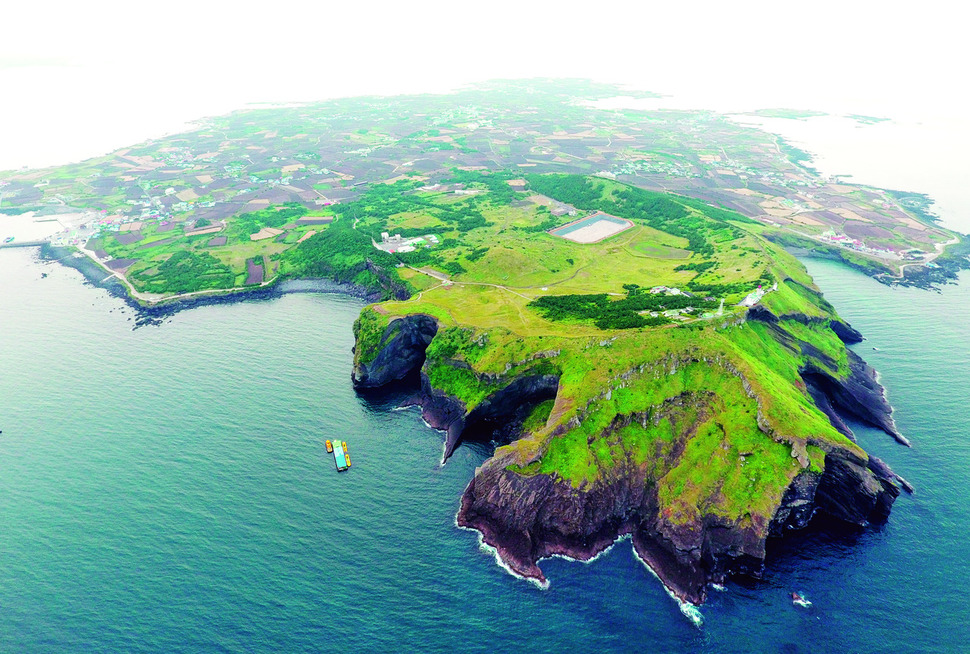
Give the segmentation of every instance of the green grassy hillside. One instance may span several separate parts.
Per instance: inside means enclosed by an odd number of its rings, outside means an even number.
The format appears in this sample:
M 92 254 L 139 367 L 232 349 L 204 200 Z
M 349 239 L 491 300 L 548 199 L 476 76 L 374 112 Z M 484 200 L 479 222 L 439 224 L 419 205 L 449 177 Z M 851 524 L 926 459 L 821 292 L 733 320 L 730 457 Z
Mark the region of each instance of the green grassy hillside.
M 527 420 L 524 437 L 497 451 L 519 475 L 551 474 L 582 488 L 632 463 L 655 485 L 666 520 L 683 523 L 709 513 L 735 520 L 771 513 L 793 478 L 802 471 L 822 472 L 825 449 L 845 447 L 863 458 L 867 455 L 834 428 L 807 393 L 798 371 L 810 360 L 838 379 L 848 375 L 846 347 L 827 324 L 838 317 L 815 290 L 804 268 L 787 253 L 748 230 L 749 222 L 729 212 L 596 178 L 565 176 L 531 176 L 522 191 L 495 193 L 497 175 L 466 182 L 482 193 L 459 200 L 445 194 L 420 193 L 425 209 L 386 215 L 377 202 L 359 220 L 358 231 L 378 234 L 394 224 L 403 231 L 438 220 L 440 245 L 400 256 L 403 262 L 439 276 L 409 300 L 384 302 L 365 309 L 360 325 L 385 324 L 388 318 L 419 313 L 435 316 L 441 326 L 429 349 L 425 369 L 432 386 L 462 401 L 469 411 L 519 375 L 558 374 L 560 379 L 557 399 Z M 633 221 L 634 227 L 595 244 L 574 243 L 530 227 L 565 223 L 595 210 Z M 736 305 L 759 286 L 765 293 L 759 303 L 783 318 L 775 325 L 745 320 L 747 308 Z M 542 208 L 550 198 L 577 208 L 578 215 L 553 219 Z M 383 331 L 360 329 L 358 350 L 371 353 Z M 466 210 L 486 221 L 464 231 L 451 213 Z M 687 251 L 688 257 L 648 256 L 671 248 Z M 658 285 L 680 290 L 656 292 Z

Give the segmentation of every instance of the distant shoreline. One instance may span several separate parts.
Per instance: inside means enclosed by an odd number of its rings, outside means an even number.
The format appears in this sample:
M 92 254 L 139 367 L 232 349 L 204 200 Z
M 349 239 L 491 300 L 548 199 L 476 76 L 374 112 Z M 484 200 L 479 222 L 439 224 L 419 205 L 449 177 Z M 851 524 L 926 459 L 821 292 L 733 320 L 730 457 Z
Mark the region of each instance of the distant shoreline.
M 244 290 L 216 292 L 212 294 L 162 300 L 154 304 L 145 304 L 132 297 L 127 287 L 114 275 L 105 275 L 106 270 L 74 248 L 53 246 L 44 244 L 38 247 L 41 260 L 61 264 L 80 272 L 87 283 L 107 291 L 113 296 L 122 300 L 137 312 L 136 327 L 148 324 L 158 324 L 164 319 L 182 311 L 203 306 L 229 304 L 253 300 L 270 300 L 294 293 L 317 293 L 346 295 L 369 302 L 378 299 L 376 295 L 362 286 L 325 279 L 278 279 L 267 286 Z

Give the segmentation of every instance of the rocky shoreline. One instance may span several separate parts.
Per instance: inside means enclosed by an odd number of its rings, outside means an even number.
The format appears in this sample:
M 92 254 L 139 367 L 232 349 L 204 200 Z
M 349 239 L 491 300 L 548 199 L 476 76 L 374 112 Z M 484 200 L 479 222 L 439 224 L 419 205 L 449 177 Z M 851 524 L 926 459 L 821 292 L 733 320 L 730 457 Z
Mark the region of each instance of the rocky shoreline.
M 699 522 L 679 523 L 660 511 L 656 487 L 650 486 L 634 461 L 623 462 L 604 479 L 577 487 L 562 479 L 545 474 L 522 474 L 511 470 L 514 457 L 500 451 L 480 467 L 462 495 L 455 524 L 475 530 L 511 572 L 545 586 L 548 581 L 537 563 L 553 555 L 587 562 L 622 538 L 630 536 L 636 554 L 653 570 L 674 597 L 694 605 L 704 603 L 710 583 L 723 583 L 730 575 L 762 576 L 768 539 L 782 537 L 787 531 L 804 529 L 818 512 L 860 528 L 885 523 L 900 487 L 912 489 L 879 459 L 840 447 L 826 446 L 824 472 L 806 469 L 794 478 L 772 517 L 752 515 L 736 522 L 707 515 Z M 424 420 L 446 433 L 443 462 L 478 422 L 507 423 L 509 434 L 500 440 L 511 443 L 522 418 L 524 408 L 555 394 L 558 378 L 522 377 L 496 392 L 469 413 L 462 402 L 431 387 L 428 376 L 421 371 L 421 389 L 412 401 L 422 407 Z M 882 429 L 902 443 L 909 444 L 897 430 L 874 370 L 852 353 L 850 375 L 842 380 L 830 374 L 824 358 L 802 370 L 809 392 L 836 427 L 854 439 L 841 416 L 848 416 Z M 368 364 L 357 364 L 351 378 L 357 388 L 381 387 L 422 369 L 425 350 L 438 329 L 431 316 L 413 315 L 392 320 L 385 332 L 380 353 Z M 837 323 L 832 329 L 844 342 L 860 342 L 862 335 L 844 323 Z M 747 319 L 770 323 L 779 320 L 767 311 L 754 310 Z M 645 415 L 629 415 L 627 421 L 648 419 Z
M 916 262 L 905 264 L 901 275 L 892 274 L 889 268 L 872 259 L 865 263 L 853 259 L 842 247 L 829 245 L 787 233 L 775 232 L 765 234 L 766 239 L 777 243 L 796 256 L 826 259 L 840 262 L 887 286 L 913 287 L 923 290 L 939 290 L 940 286 L 957 282 L 960 271 L 970 270 L 970 239 L 964 236 L 960 242 L 948 245 L 943 253 L 937 257 L 928 265 L 923 265 Z
M 291 293 L 325 293 L 342 294 L 372 302 L 379 300 L 382 294 L 361 286 L 327 279 L 291 279 L 279 280 L 264 287 L 174 299 L 148 305 L 132 298 L 126 286 L 115 277 L 109 275 L 103 268 L 86 256 L 76 257 L 74 248 L 58 248 L 46 244 L 40 247 L 40 258 L 44 261 L 55 262 L 80 272 L 87 283 L 107 291 L 113 296 L 122 300 L 136 312 L 135 328 L 147 325 L 157 325 L 179 312 L 199 307 L 234 303 L 246 301 L 275 299 Z

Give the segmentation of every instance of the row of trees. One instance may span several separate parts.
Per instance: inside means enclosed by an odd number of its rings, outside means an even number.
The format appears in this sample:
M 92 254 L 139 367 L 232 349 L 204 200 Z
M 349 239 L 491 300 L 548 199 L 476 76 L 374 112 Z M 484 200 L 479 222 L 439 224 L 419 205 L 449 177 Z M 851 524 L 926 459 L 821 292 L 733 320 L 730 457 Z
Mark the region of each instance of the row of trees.
M 717 262 L 713 261 L 703 261 L 701 262 L 693 262 L 679 265 L 674 268 L 675 271 L 694 271 L 698 273 L 702 273 L 717 265 Z
M 344 215 L 325 229 L 287 251 L 285 255 L 291 273 L 298 277 L 323 278 L 332 279 L 339 282 L 359 284 L 375 291 L 379 290 L 389 297 L 394 291 L 394 287 L 405 287 L 395 268 L 397 261 L 393 255 L 374 248 L 369 236 L 353 228 L 351 220 Z M 381 269 L 385 280 L 368 269 L 368 261 Z
M 229 223 L 226 233 L 230 240 L 248 242 L 250 235 L 255 233 L 264 227 L 278 228 L 304 216 L 308 213 L 308 209 L 300 204 L 291 202 L 284 205 L 241 214 L 233 218 Z
M 661 325 L 670 321 L 662 316 L 643 316 L 641 312 L 654 312 L 691 307 L 698 309 L 712 309 L 719 303 L 685 295 L 673 295 L 651 294 L 634 284 L 623 286 L 627 291 L 627 297 L 616 300 L 605 294 L 582 294 L 543 296 L 533 301 L 528 305 L 538 310 L 549 320 L 592 320 L 596 326 L 602 329 L 622 329 Z

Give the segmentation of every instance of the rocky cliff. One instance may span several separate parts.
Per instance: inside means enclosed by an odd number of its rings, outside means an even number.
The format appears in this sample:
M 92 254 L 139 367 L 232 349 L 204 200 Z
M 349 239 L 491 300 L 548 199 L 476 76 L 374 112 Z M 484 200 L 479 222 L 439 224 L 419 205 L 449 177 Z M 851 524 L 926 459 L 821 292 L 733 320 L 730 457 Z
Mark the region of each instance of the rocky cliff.
M 658 479 L 674 467 L 692 437 L 693 424 L 705 417 L 701 411 L 691 423 L 676 418 L 687 407 L 703 406 L 703 399 L 689 395 L 666 403 L 649 414 L 628 415 L 610 427 L 615 431 L 630 422 L 670 420 L 679 427 L 674 443 L 661 464 L 662 470 L 651 469 L 655 462 L 640 463 L 628 457 L 602 478 L 577 488 L 564 479 L 542 474 L 523 475 L 516 467 L 515 451 L 499 452 L 479 469 L 462 497 L 457 523 L 479 531 L 515 573 L 543 582 L 547 581 L 537 563 L 543 558 L 556 554 L 586 561 L 612 544 L 620 536 L 630 534 L 637 554 L 656 572 L 667 587 L 682 600 L 697 604 L 704 602 L 709 582 L 722 582 L 731 574 L 761 576 L 768 537 L 782 537 L 786 531 L 805 528 L 817 511 L 860 527 L 885 522 L 898 492 L 895 475 L 883 463 L 846 448 L 824 447 L 824 460 L 816 471 L 807 466 L 793 478 L 772 513 L 750 512 L 738 519 L 703 511 L 686 521 L 666 511 L 658 497 Z
M 778 371 L 765 371 L 729 350 L 705 351 L 693 345 L 653 360 L 646 348 L 638 354 L 641 364 L 613 372 L 612 382 L 580 406 L 563 391 L 562 369 L 570 365 L 556 350 L 507 363 L 499 373 L 483 373 L 471 364 L 488 345 L 486 337 L 449 329 L 444 336 L 431 316 L 415 315 L 391 320 L 380 335 L 378 353 L 369 361 L 356 363 L 352 379 L 358 387 L 378 386 L 420 369 L 423 387 L 417 399 L 429 424 L 446 431 L 445 460 L 464 439 L 492 440 L 502 446 L 476 472 L 461 499 L 457 524 L 477 530 L 515 573 L 545 583 L 539 560 L 557 554 L 583 560 L 593 557 L 624 535 L 630 535 L 636 552 L 680 599 L 697 604 L 705 600 L 708 585 L 734 574 L 761 575 L 768 539 L 805 527 L 818 512 L 860 527 L 884 522 L 903 482 L 885 464 L 858 448 L 840 414 L 880 427 L 903 443 L 873 369 L 841 344 L 861 340 L 859 333 L 839 320 L 775 315 L 760 306 L 749 312 L 746 322 L 723 328 L 739 342 L 756 337 L 759 356 L 784 356 L 796 383 L 790 388 L 765 383 Z M 522 425 L 538 404 L 555 398 L 555 409 L 534 434 L 522 434 Z M 813 409 L 792 409 L 777 398 L 790 391 Z M 794 410 L 805 412 L 805 426 L 778 415 Z M 587 347 L 609 348 L 613 338 Z M 825 423 L 807 420 L 813 410 Z
M 394 319 L 389 322 L 381 335 L 377 344 L 376 356 L 365 361 L 360 353 L 360 338 L 358 332 L 358 344 L 355 348 L 355 365 L 352 375 L 352 382 L 356 388 L 375 388 L 403 378 L 423 364 L 426 350 L 437 332 L 438 327 L 436 321 L 429 316 L 418 314 Z

